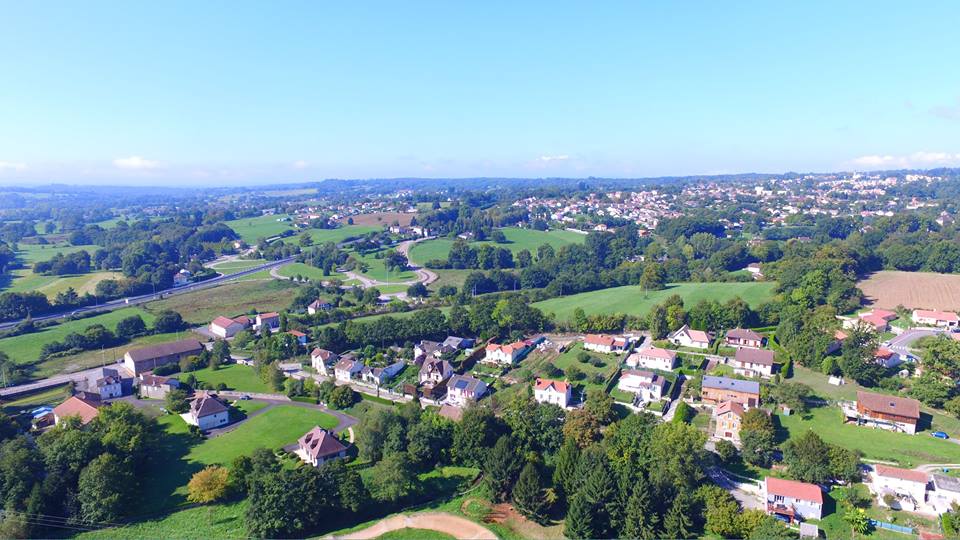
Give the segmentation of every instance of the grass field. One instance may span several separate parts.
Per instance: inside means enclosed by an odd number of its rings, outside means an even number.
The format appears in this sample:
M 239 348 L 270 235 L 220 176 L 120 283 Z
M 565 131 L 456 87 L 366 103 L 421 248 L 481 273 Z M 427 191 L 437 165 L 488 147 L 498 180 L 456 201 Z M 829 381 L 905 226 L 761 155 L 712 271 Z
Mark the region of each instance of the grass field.
M 349 238 L 361 236 L 370 232 L 382 231 L 382 227 L 369 225 L 347 225 L 334 229 L 309 229 L 309 233 L 315 245 L 330 242 L 339 243 Z
M 674 294 L 680 295 L 687 307 L 691 307 L 701 300 L 716 300 L 722 303 L 738 296 L 754 307 L 772 298 L 775 283 L 765 282 L 743 283 L 686 283 L 670 284 L 663 290 L 645 292 L 638 286 L 626 286 L 594 291 L 550 299 L 532 304 L 547 313 L 554 313 L 559 321 L 571 318 L 576 307 L 583 308 L 586 314 L 609 313 L 621 313 L 629 315 L 646 315 L 652 307 Z
M 538 247 L 543 244 L 551 244 L 557 249 L 568 244 L 585 242 L 586 235 L 560 230 L 541 231 L 511 227 L 501 229 L 509 242 L 502 244 L 487 241 L 479 242 L 472 242 L 470 246 L 477 247 L 482 244 L 488 244 L 508 248 L 514 253 L 526 249 L 535 255 Z M 415 263 L 422 264 L 432 259 L 446 259 L 454 240 L 446 237 L 418 243 L 411 248 L 410 257 Z
M 361 323 L 367 323 L 372 322 L 380 318 L 389 316 L 398 319 L 402 319 L 414 316 L 418 310 L 412 310 L 410 311 L 391 313 L 383 313 L 352 319 L 354 322 Z M 319 326 L 320 329 L 330 326 L 336 326 L 341 323 L 337 322 L 335 323 L 329 323 Z M 448 313 L 450 309 L 448 306 L 443 308 L 439 308 L 444 314 Z
M 79 295 L 87 293 L 94 293 L 99 282 L 108 279 L 118 279 L 124 277 L 118 272 L 94 272 L 86 274 L 53 276 L 34 274 L 30 269 L 17 269 L 12 274 L 13 279 L 10 287 L 5 290 L 13 292 L 24 292 L 33 291 L 40 292 L 52 299 L 59 293 L 65 291 L 72 286 Z
M 303 263 L 293 263 L 283 266 L 276 272 L 280 275 L 293 278 L 298 275 L 317 282 L 338 279 L 343 280 L 346 276 L 343 274 L 333 271 L 328 275 L 324 277 L 322 269 L 317 268 Z
M 416 279 L 416 273 L 410 270 L 398 271 L 388 271 L 385 265 L 384 259 L 376 257 L 374 253 L 370 253 L 363 255 L 354 252 L 353 256 L 360 260 L 368 266 L 367 270 L 359 273 L 371 279 L 386 282 L 391 282 L 406 281 Z
M 248 537 L 244 520 L 247 502 L 243 500 L 237 502 L 196 507 L 173 512 L 167 515 L 124 526 L 81 533 L 75 536 L 78 540 L 115 540 L 120 538 L 134 540 L 151 540 L 159 538 L 193 539 L 199 540 L 212 538 L 227 539 L 240 539 Z
M 276 311 L 286 309 L 295 296 L 299 286 L 292 282 L 283 280 L 271 280 L 267 281 L 240 281 L 171 297 L 146 304 L 149 310 L 153 312 L 169 309 L 179 312 L 186 321 L 195 324 L 207 324 L 218 315 L 235 316 L 248 312 L 252 309 L 262 312 Z
M 288 221 L 277 221 L 277 219 L 290 217 L 284 214 L 278 215 L 269 215 L 232 220 L 223 222 L 229 227 L 237 233 L 243 240 L 249 244 L 255 244 L 258 239 L 275 236 L 292 229 L 292 222 Z
M 251 268 L 266 264 L 267 261 L 263 259 L 240 259 L 236 260 L 228 261 L 213 265 L 209 265 L 209 268 L 213 269 L 222 274 L 229 275 Z
M 61 244 L 57 245 L 49 244 L 43 245 L 18 243 L 17 255 L 19 260 L 24 264 L 29 266 L 38 261 L 46 261 L 52 259 L 57 253 L 61 253 L 65 255 L 83 250 L 87 251 L 92 255 L 101 246 L 93 245 L 86 245 L 74 246 L 66 244 Z
M 262 380 L 252 366 L 235 364 L 222 365 L 218 370 L 203 369 L 191 372 L 198 381 L 209 383 L 215 387 L 221 382 L 227 385 L 229 390 L 263 393 L 269 393 L 274 392 L 273 388 Z M 180 374 L 181 378 L 186 374 Z
M 114 362 L 123 357 L 127 350 L 159 343 L 175 341 L 192 336 L 188 333 L 180 332 L 178 333 L 155 334 L 139 337 L 119 346 L 103 350 L 94 350 L 86 351 L 73 355 L 48 359 L 36 365 L 36 371 L 31 374 L 34 378 L 40 378 L 60 373 L 73 372 Z
M 63 385 L 38 392 L 29 394 L 9 401 L 3 402 L 2 407 L 4 412 L 8 414 L 14 414 L 24 410 L 32 409 L 42 405 L 56 406 L 61 403 L 69 397 L 67 385 Z
M 57 325 L 49 327 L 33 333 L 0 339 L 0 349 L 8 355 L 12 361 L 18 364 L 30 364 L 37 361 L 42 347 L 47 343 L 61 340 L 68 334 L 74 332 L 81 332 L 87 327 L 94 324 L 101 324 L 112 330 L 116 329 L 116 324 L 122 319 L 130 316 L 139 314 L 148 325 L 152 323 L 154 316 L 139 308 L 124 308 L 92 317 L 71 321 L 67 321 Z
M 403 528 L 383 534 L 377 537 L 376 540 L 409 540 L 413 539 L 422 540 L 450 540 L 456 537 L 437 531 L 427 529 L 409 528 Z
M 881 271 L 870 275 L 867 279 L 859 281 L 857 285 L 863 291 L 868 304 L 878 308 L 893 309 L 900 305 L 910 309 L 932 309 L 953 311 L 960 310 L 960 274 L 943 274 L 923 272 Z

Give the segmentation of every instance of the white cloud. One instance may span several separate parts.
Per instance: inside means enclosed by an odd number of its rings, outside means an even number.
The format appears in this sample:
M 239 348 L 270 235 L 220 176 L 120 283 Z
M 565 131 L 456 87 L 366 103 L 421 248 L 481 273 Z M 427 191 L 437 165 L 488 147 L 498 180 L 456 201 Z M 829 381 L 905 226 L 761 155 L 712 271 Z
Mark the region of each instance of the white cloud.
M 538 157 L 538 161 L 546 163 L 557 161 L 565 161 L 569 159 L 569 155 L 545 155 Z
M 12 170 L 13 171 L 22 171 L 27 168 L 27 164 L 20 162 L 16 162 L 0 161 L 0 171 Z
M 161 164 L 157 161 L 151 160 L 138 156 L 131 156 L 124 158 L 118 158 L 113 161 L 113 165 L 118 168 L 125 169 L 136 169 L 140 170 L 147 169 L 157 169 Z
M 918 151 L 907 155 L 868 155 L 858 157 L 852 160 L 852 164 L 858 167 L 869 168 L 917 168 L 960 165 L 960 153 Z
M 296 169 L 303 169 L 307 168 L 309 165 L 308 161 L 302 160 L 298 160 L 298 161 L 293 162 L 292 167 Z

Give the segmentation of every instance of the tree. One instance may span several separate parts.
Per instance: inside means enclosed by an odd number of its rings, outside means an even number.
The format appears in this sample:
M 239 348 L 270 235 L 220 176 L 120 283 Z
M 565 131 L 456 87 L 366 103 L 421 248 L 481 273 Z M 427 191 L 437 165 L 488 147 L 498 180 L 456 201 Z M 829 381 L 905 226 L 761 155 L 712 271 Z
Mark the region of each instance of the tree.
M 215 465 L 211 465 L 199 471 L 192 476 L 188 484 L 188 501 L 200 504 L 205 504 L 217 501 L 222 500 L 227 496 L 229 489 L 229 471 L 224 467 Z
M 596 417 L 584 409 L 578 409 L 568 413 L 566 421 L 563 426 L 563 432 L 565 440 L 572 440 L 581 448 L 585 448 L 594 442 L 600 439 L 601 432 L 600 430 L 601 426 Z
M 736 500 L 724 489 L 714 485 L 707 485 L 697 489 L 697 494 L 706 510 L 706 530 L 720 537 L 727 538 L 734 538 L 740 536 L 740 522 L 739 518 L 741 511 L 740 507 Z
M 408 287 L 407 291 L 407 295 L 411 297 L 427 297 L 429 293 L 427 288 L 422 282 L 418 282 Z
M 327 399 L 327 405 L 334 409 L 342 410 L 349 407 L 355 403 L 357 399 L 357 395 L 355 391 L 347 385 L 339 386 L 329 392 Z
M 812 391 L 810 387 L 802 383 L 790 382 L 782 382 L 771 389 L 770 394 L 770 398 L 779 404 L 785 405 L 791 408 L 795 413 L 804 413 L 807 409 L 806 401 L 812 396 Z
M 134 493 L 136 479 L 128 462 L 110 453 L 104 453 L 93 460 L 81 472 L 79 476 L 77 496 L 80 502 L 82 520 L 89 523 L 115 522 L 125 515 L 130 504 L 135 500 Z
M 854 533 L 864 535 L 870 531 L 871 525 L 864 509 L 863 508 L 849 507 L 844 513 L 843 518 L 851 527 Z
M 649 317 L 648 326 L 650 332 L 654 339 L 662 339 L 669 333 L 669 326 L 667 318 L 667 309 L 659 305 L 652 309 Z
M 592 524 L 594 531 L 598 537 L 606 538 L 614 535 L 615 531 L 610 531 L 613 516 L 619 515 L 619 511 L 616 507 L 618 500 L 616 483 L 605 454 L 601 453 L 597 454 L 600 458 L 595 465 L 586 460 L 581 463 L 581 468 L 590 467 L 586 470 L 582 470 L 579 474 L 584 480 L 581 489 L 581 494 L 592 504 Z
M 540 473 L 536 465 L 528 461 L 520 473 L 519 477 L 512 491 L 513 506 L 524 516 L 542 525 L 548 522 L 547 513 L 549 505 L 545 495 Z
M 165 407 L 171 412 L 179 414 L 186 413 L 189 409 L 189 404 L 187 392 L 185 390 L 177 388 L 169 391 L 165 397 Z
M 460 421 L 454 426 L 453 443 L 451 449 L 454 459 L 461 464 L 473 467 L 480 467 L 484 462 L 486 451 L 495 444 L 501 431 L 499 421 L 488 408 L 474 405 L 465 409 Z
M 116 328 L 116 335 L 125 339 L 129 339 L 145 333 L 147 329 L 143 319 L 138 315 L 134 315 L 123 319 L 118 322 Z
M 790 476 L 798 480 L 811 483 L 825 483 L 831 479 L 830 455 L 830 447 L 813 431 L 807 431 L 798 437 L 792 438 L 783 445 L 784 462 L 787 466 L 787 470 Z
M 752 519 L 755 515 L 759 514 L 756 519 L 756 523 L 751 526 L 742 525 L 741 530 L 745 533 L 748 540 L 790 540 L 796 537 L 794 533 L 778 520 L 757 510 L 746 510 L 741 516 L 741 520 L 745 522 Z
M 395 503 L 414 493 L 418 487 L 418 480 L 415 472 L 406 454 L 400 453 L 394 453 L 387 456 L 372 468 L 368 488 L 372 497 L 382 502 Z
M 666 283 L 666 273 L 662 265 L 658 263 L 653 262 L 646 265 L 645 266 L 639 282 L 640 286 L 646 290 L 658 290 L 663 289 Z
M 690 496 L 686 490 L 680 490 L 674 499 L 664 518 L 664 536 L 668 538 L 683 539 L 692 537 L 692 526 Z
M 566 439 L 563 445 L 557 455 L 553 476 L 553 481 L 555 488 L 559 488 L 560 496 L 571 496 L 575 491 L 574 487 L 577 480 L 577 472 L 579 461 L 580 450 L 574 439 Z
M 657 514 L 653 512 L 648 492 L 648 486 L 645 481 L 640 481 L 634 487 L 627 504 L 624 525 L 619 537 L 642 540 L 654 540 L 657 536 Z
M 184 328 L 184 323 L 180 314 L 171 310 L 160 311 L 154 321 L 154 332 L 159 333 L 170 333 L 179 331 Z
M 491 492 L 494 502 L 503 502 L 508 500 L 513 483 L 521 466 L 520 457 L 515 450 L 512 440 L 509 436 L 501 436 L 486 457 L 484 468 L 484 480 Z
M 652 431 L 649 447 L 649 460 L 657 465 L 650 470 L 650 480 L 657 489 L 694 489 L 705 477 L 701 464 L 704 459 L 706 436 L 696 428 L 688 424 L 667 422 L 657 425 Z
M 737 454 L 737 448 L 733 443 L 726 439 L 722 439 L 715 444 L 715 451 L 722 462 L 727 463 L 731 461 Z
M 572 497 L 568 511 L 565 518 L 563 534 L 567 538 L 573 540 L 588 539 L 597 538 L 593 525 L 592 506 L 582 493 L 577 493 Z
M 741 452 L 744 459 L 749 463 L 760 466 L 767 467 L 772 461 L 776 443 L 775 438 L 775 428 L 768 414 L 761 409 L 753 408 L 744 413 L 740 428 Z

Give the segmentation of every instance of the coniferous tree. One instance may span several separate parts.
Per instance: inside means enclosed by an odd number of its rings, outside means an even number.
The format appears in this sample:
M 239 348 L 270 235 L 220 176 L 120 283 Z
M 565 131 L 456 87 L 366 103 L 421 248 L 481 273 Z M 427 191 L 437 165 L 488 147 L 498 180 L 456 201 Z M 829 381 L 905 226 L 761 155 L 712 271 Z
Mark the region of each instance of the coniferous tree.
M 674 500 L 664 519 L 664 536 L 677 539 L 686 539 L 691 537 L 692 521 L 690 517 L 690 510 L 691 506 L 688 493 L 686 491 L 680 490 Z
M 513 489 L 512 495 L 515 508 L 524 516 L 538 523 L 542 524 L 547 521 L 547 515 L 548 503 L 546 499 L 539 470 L 533 463 L 528 462 L 524 467 Z
M 565 519 L 564 530 L 563 532 L 564 536 L 572 540 L 589 539 L 597 537 L 593 525 L 592 506 L 583 494 L 577 493 L 570 499 L 569 508 Z
M 579 464 L 579 449 L 573 440 L 567 439 L 558 453 L 553 476 L 554 487 L 558 488 L 562 497 L 572 497 Z
M 509 499 L 511 489 L 521 465 L 519 457 L 514 450 L 514 446 L 509 436 L 501 436 L 489 453 L 485 461 L 484 474 L 484 479 L 492 494 L 495 502 L 503 502 Z
M 657 537 L 656 522 L 658 517 L 652 512 L 648 490 L 648 485 L 641 481 L 635 487 L 627 505 L 624 525 L 620 533 L 620 537 L 642 540 L 652 540 Z
M 612 472 L 605 460 L 600 462 L 591 470 L 585 471 L 586 476 L 580 491 L 591 505 L 593 528 L 597 536 L 605 538 L 613 535 L 611 528 L 611 511 L 617 497 L 616 490 L 616 483 Z

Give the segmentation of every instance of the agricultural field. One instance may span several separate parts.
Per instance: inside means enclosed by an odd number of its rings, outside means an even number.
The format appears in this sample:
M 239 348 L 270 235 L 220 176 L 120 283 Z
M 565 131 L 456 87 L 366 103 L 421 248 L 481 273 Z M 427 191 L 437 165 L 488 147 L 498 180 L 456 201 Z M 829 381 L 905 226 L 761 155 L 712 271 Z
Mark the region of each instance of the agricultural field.
M 118 272 L 93 272 L 85 274 L 52 276 L 35 274 L 31 270 L 19 269 L 12 272 L 13 281 L 7 290 L 13 292 L 24 292 L 33 291 L 40 292 L 52 299 L 59 293 L 65 291 L 71 287 L 81 296 L 87 293 L 94 293 L 99 282 L 108 279 L 119 279 L 124 276 Z
M 224 223 L 238 234 L 240 238 L 249 244 L 255 244 L 259 238 L 266 238 L 278 235 L 288 230 L 293 229 L 291 221 L 277 221 L 277 219 L 289 217 L 285 214 L 279 215 L 268 215 L 225 221 Z
M 605 289 L 550 299 L 532 304 L 546 313 L 554 313 L 559 321 L 571 318 L 575 309 L 581 307 L 588 315 L 602 313 L 622 313 L 628 315 L 645 315 L 657 304 L 674 294 L 680 295 L 687 306 L 692 306 L 702 300 L 716 300 L 722 303 L 735 298 L 739 297 L 753 307 L 773 298 L 775 283 L 768 282 L 738 282 L 736 283 L 683 283 L 669 284 L 664 290 L 644 291 L 640 286 L 627 286 Z
M 909 309 L 932 309 L 952 311 L 960 310 L 960 275 L 923 272 L 881 271 L 872 274 L 864 280 L 859 281 L 857 285 L 864 293 L 867 303 L 873 307 L 888 309 L 893 309 L 901 305 Z
M 254 281 L 239 281 L 170 297 L 146 304 L 147 308 L 153 312 L 169 309 L 179 312 L 186 322 L 199 325 L 207 324 L 218 315 L 235 316 L 246 313 L 253 309 L 262 312 L 285 310 L 296 295 L 299 285 L 290 281 L 282 280 Z M 264 270 L 268 280 L 270 274 Z
M 57 253 L 61 253 L 65 255 L 83 250 L 87 251 L 92 255 L 101 246 L 93 245 L 83 245 L 75 246 L 67 244 L 45 244 L 47 245 L 17 243 L 18 248 L 17 253 L 18 258 L 24 265 L 29 266 L 36 262 L 49 260 L 54 257 Z
M 349 216 L 352 220 L 354 225 L 372 226 L 380 229 L 384 225 L 389 226 L 394 224 L 394 222 L 398 222 L 400 226 L 409 226 L 416 213 L 394 212 L 379 212 L 381 213 L 364 214 Z
M 333 271 L 328 275 L 324 275 L 322 270 L 304 263 L 291 263 L 281 267 L 276 271 L 279 275 L 292 278 L 298 276 L 300 276 L 316 282 L 327 281 L 337 279 L 344 280 L 346 275 Z
M 535 255 L 537 248 L 543 244 L 549 244 L 557 249 L 569 244 L 585 242 L 586 235 L 563 230 L 542 231 L 512 227 L 502 229 L 507 239 L 507 243 L 498 244 L 491 241 L 471 242 L 470 246 L 477 247 L 483 244 L 488 244 L 508 248 L 514 253 L 526 249 Z M 411 248 L 410 259 L 418 264 L 423 264 L 432 259 L 446 259 L 450 249 L 455 240 L 448 238 L 439 238 L 418 243 Z
M 8 355 L 13 362 L 22 365 L 36 363 L 43 346 L 48 343 L 62 340 L 68 333 L 81 332 L 87 327 L 94 324 L 101 324 L 113 331 L 120 320 L 133 315 L 140 315 L 149 327 L 155 316 L 142 309 L 134 307 L 116 310 L 96 316 L 65 322 L 27 334 L 0 339 L 0 349 Z M 96 351 L 99 356 L 101 351 Z
M 238 272 L 259 266 L 267 263 L 267 261 L 263 259 L 237 259 L 206 265 L 210 268 L 224 275 L 231 275 Z
M 370 225 L 345 225 L 335 229 L 307 229 L 314 244 L 321 244 L 331 242 L 340 243 L 347 239 L 364 235 L 368 233 L 381 231 L 383 227 Z
M 51 358 L 36 364 L 36 371 L 31 374 L 34 378 L 41 378 L 60 373 L 73 372 L 112 363 L 121 359 L 127 350 L 160 343 L 175 341 L 179 339 L 184 339 L 192 335 L 185 332 L 174 333 L 154 334 L 138 337 L 127 343 L 112 348 L 101 350 L 100 349 L 85 351 L 73 355 Z

